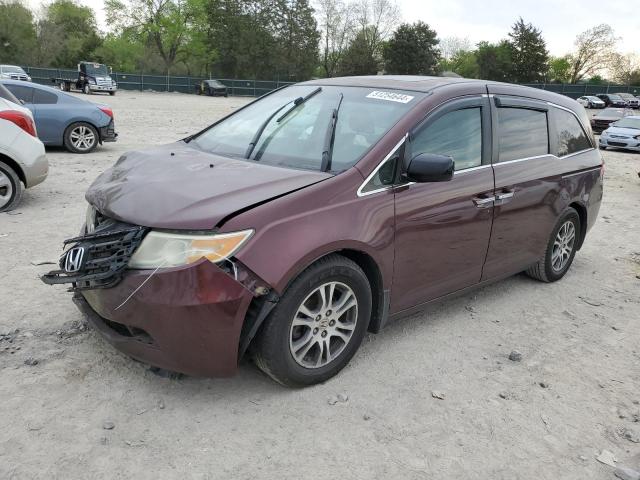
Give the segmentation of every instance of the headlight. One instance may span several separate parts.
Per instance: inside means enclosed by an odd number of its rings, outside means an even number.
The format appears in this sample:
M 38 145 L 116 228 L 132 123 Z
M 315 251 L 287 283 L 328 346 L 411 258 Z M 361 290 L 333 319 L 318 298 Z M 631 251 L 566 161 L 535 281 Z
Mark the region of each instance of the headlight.
M 246 241 L 252 236 L 254 230 L 246 230 L 238 232 L 214 235 L 196 234 L 181 234 L 152 231 L 147 234 L 141 244 L 132 256 L 128 266 L 133 269 L 150 269 L 179 266 L 193 263 L 204 257 L 215 264 L 230 257 L 237 252 Z
M 89 82 L 90 84 L 94 84 L 94 85 L 96 84 L 96 80 L 95 80 L 91 78 L 90 77 Z

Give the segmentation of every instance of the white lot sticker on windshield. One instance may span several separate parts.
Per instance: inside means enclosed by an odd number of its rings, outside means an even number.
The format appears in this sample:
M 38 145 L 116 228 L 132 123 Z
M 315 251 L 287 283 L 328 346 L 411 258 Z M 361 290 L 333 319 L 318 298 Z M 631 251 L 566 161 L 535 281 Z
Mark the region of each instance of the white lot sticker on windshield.
M 414 97 L 409 95 L 392 92 L 378 91 L 373 91 L 367 95 L 367 98 L 397 102 L 402 103 L 409 103 Z

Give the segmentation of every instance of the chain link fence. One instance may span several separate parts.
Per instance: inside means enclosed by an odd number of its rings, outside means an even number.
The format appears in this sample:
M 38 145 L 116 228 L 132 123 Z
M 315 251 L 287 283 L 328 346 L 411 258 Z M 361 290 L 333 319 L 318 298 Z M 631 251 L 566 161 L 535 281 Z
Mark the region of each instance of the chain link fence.
M 196 93 L 196 86 L 205 78 L 201 77 L 139 74 L 114 72 L 110 75 L 117 83 L 119 89 L 128 90 L 192 93 Z M 601 93 L 630 93 L 636 96 L 640 96 L 640 86 L 620 85 L 610 84 L 602 85 L 580 84 L 553 84 L 535 83 L 523 85 L 559 93 L 574 98 L 586 95 L 593 95 Z M 230 95 L 255 97 L 263 95 L 283 86 L 289 85 L 294 82 L 230 79 L 221 79 L 216 79 L 227 87 Z M 64 69 L 29 67 L 24 67 L 34 82 L 42 84 L 52 85 L 52 78 L 64 78 L 73 79 L 77 78 L 77 71 L 73 69 Z
M 128 90 L 191 93 L 196 93 L 196 87 L 206 78 L 186 76 L 154 75 L 114 72 L 110 75 L 116 82 L 119 89 Z M 248 96 L 255 97 L 263 95 L 283 86 L 289 85 L 294 82 L 229 79 L 215 78 L 227 87 L 231 96 Z M 25 71 L 32 77 L 32 81 L 36 83 L 53 86 L 52 79 L 59 78 L 76 79 L 78 74 L 76 69 L 64 69 L 29 67 L 24 67 Z

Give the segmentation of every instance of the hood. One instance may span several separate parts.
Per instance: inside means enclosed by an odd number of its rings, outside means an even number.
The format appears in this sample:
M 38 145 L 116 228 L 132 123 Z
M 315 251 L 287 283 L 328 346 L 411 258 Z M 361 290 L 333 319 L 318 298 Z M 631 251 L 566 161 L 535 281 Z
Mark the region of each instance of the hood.
M 86 199 L 103 215 L 125 222 L 154 228 L 200 230 L 212 229 L 227 217 L 239 211 L 302 188 L 331 177 L 328 173 L 281 168 L 248 161 L 238 160 L 206 153 L 181 142 L 144 151 L 128 152 L 96 179 L 87 192 Z
M 610 121 L 611 122 L 621 120 L 622 117 L 613 116 L 603 115 L 597 115 L 591 118 L 594 120 Z
M 638 129 L 621 127 L 611 126 L 605 132 L 610 135 L 621 135 L 625 136 L 630 137 L 640 136 L 640 130 Z

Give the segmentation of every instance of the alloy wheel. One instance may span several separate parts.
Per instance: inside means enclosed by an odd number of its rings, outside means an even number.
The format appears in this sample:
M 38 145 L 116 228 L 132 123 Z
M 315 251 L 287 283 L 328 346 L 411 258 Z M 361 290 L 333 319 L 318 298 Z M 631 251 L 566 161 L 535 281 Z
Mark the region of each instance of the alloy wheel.
M 355 331 L 358 315 L 358 303 L 355 294 L 351 288 L 342 282 L 328 282 L 317 288 L 307 296 L 298 308 L 291 324 L 289 344 L 291 353 L 296 362 L 300 365 L 307 368 L 318 368 L 326 366 L 340 356 L 351 339 Z
M 559 273 L 566 266 L 572 254 L 575 242 L 575 227 L 573 221 L 567 220 L 560 228 L 556 236 L 553 246 L 551 258 L 551 264 L 554 271 Z
M 96 138 L 94 133 L 89 127 L 82 125 L 76 127 L 71 131 L 70 135 L 70 139 L 73 146 L 77 149 L 81 151 L 85 151 L 90 149 L 95 145 Z
M 8 204 L 11 200 L 13 195 L 13 186 L 10 179 L 4 172 L 0 171 L 0 208 L 2 208 Z

